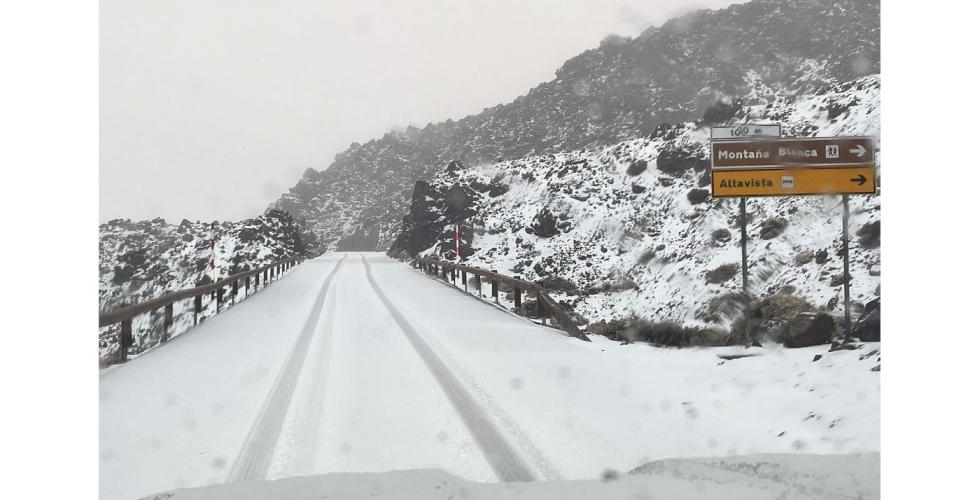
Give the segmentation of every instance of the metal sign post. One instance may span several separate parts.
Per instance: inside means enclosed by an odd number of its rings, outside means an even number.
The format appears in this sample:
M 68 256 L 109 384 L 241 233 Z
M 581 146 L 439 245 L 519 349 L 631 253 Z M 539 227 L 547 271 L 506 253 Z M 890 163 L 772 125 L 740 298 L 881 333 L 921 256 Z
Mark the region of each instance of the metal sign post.
M 746 337 L 746 347 L 751 346 L 751 331 L 749 323 L 748 313 L 751 305 L 748 282 L 748 269 L 747 246 L 748 235 L 747 234 L 747 222 L 746 197 L 741 197 L 740 202 L 741 249 L 742 263 L 741 267 L 743 296 L 745 303 L 743 313 L 745 335 Z
M 711 155 L 712 194 L 714 198 L 740 197 L 740 222 L 742 237 L 742 289 L 746 299 L 744 317 L 746 341 L 750 343 L 749 306 L 746 197 L 821 194 L 842 194 L 843 199 L 844 335 L 849 338 L 851 332 L 849 245 L 849 194 L 875 194 L 877 190 L 875 171 L 875 145 L 872 137 L 784 138 L 744 138 L 763 135 L 764 129 L 759 126 L 755 129 L 712 130 Z
M 716 141 L 721 142 L 750 138 L 779 138 L 781 134 L 781 124 L 737 124 L 727 126 L 711 127 L 712 146 Z M 743 316 L 746 347 L 751 346 L 751 330 L 749 318 L 749 312 L 751 305 L 751 296 L 749 292 L 747 245 L 748 241 L 746 199 L 743 195 L 740 199 L 740 215 L 739 220 L 741 235 L 741 258 L 742 289 L 744 302 Z M 715 156 L 712 152 L 712 163 Z M 714 174 L 714 165 L 711 170 Z
M 843 194 L 843 250 L 844 254 L 843 258 L 844 274 L 844 334 L 845 338 L 850 337 L 851 331 L 851 316 L 850 295 L 849 291 L 850 285 L 849 262 L 849 195 Z

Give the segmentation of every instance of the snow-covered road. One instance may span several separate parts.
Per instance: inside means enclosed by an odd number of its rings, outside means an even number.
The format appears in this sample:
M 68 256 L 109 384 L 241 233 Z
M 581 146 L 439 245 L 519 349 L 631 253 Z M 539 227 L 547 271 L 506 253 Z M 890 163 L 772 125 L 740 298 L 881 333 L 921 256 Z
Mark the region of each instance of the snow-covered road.
M 100 385 L 100 488 L 104 499 L 130 499 L 172 489 L 251 479 L 270 479 L 322 473 L 441 469 L 466 480 L 481 482 L 596 478 L 608 469 L 625 471 L 654 459 L 684 456 L 715 456 L 752 453 L 846 453 L 878 450 L 878 376 L 873 343 L 854 351 L 826 352 L 826 347 L 790 350 L 777 347 L 669 350 L 615 343 L 599 337 L 587 344 L 521 318 L 378 254 L 330 254 L 304 263 L 271 287 L 136 359 L 103 372 Z M 732 352 L 757 355 L 726 362 L 716 355 Z

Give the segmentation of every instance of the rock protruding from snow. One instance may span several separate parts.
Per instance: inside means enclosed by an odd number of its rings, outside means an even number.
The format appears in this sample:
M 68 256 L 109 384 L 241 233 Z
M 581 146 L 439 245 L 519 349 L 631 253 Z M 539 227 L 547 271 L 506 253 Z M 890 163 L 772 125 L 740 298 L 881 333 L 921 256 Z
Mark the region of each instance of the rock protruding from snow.
M 780 339 L 786 347 L 795 348 L 807 347 L 829 343 L 836 333 L 835 323 L 832 317 L 824 313 L 805 312 L 797 315 L 786 324 L 782 333 Z

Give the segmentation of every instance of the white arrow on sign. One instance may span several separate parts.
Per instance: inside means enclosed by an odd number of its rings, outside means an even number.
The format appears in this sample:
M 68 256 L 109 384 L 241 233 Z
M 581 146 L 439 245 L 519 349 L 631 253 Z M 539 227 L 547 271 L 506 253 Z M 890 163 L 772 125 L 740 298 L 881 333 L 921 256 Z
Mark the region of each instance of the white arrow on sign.
M 863 145 L 859 144 L 856 147 L 849 149 L 849 152 L 857 156 L 858 157 L 863 157 L 866 151 L 866 150 Z

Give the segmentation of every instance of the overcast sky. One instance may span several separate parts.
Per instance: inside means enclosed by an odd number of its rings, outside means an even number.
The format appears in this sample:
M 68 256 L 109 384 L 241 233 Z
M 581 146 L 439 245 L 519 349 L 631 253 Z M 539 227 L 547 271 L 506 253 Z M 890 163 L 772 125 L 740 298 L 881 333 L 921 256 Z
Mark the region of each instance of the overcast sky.
M 296 183 L 305 168 L 323 169 L 352 142 L 365 142 L 392 129 L 462 117 L 525 94 L 531 87 L 554 78 L 554 72 L 566 59 L 595 46 L 609 33 L 634 36 L 645 28 L 696 8 L 720 8 L 733 0 L 461 0 L 101 0 L 101 130 L 100 219 L 164 217 L 172 223 L 184 218 L 195 220 L 235 220 L 258 215 L 283 192 Z

